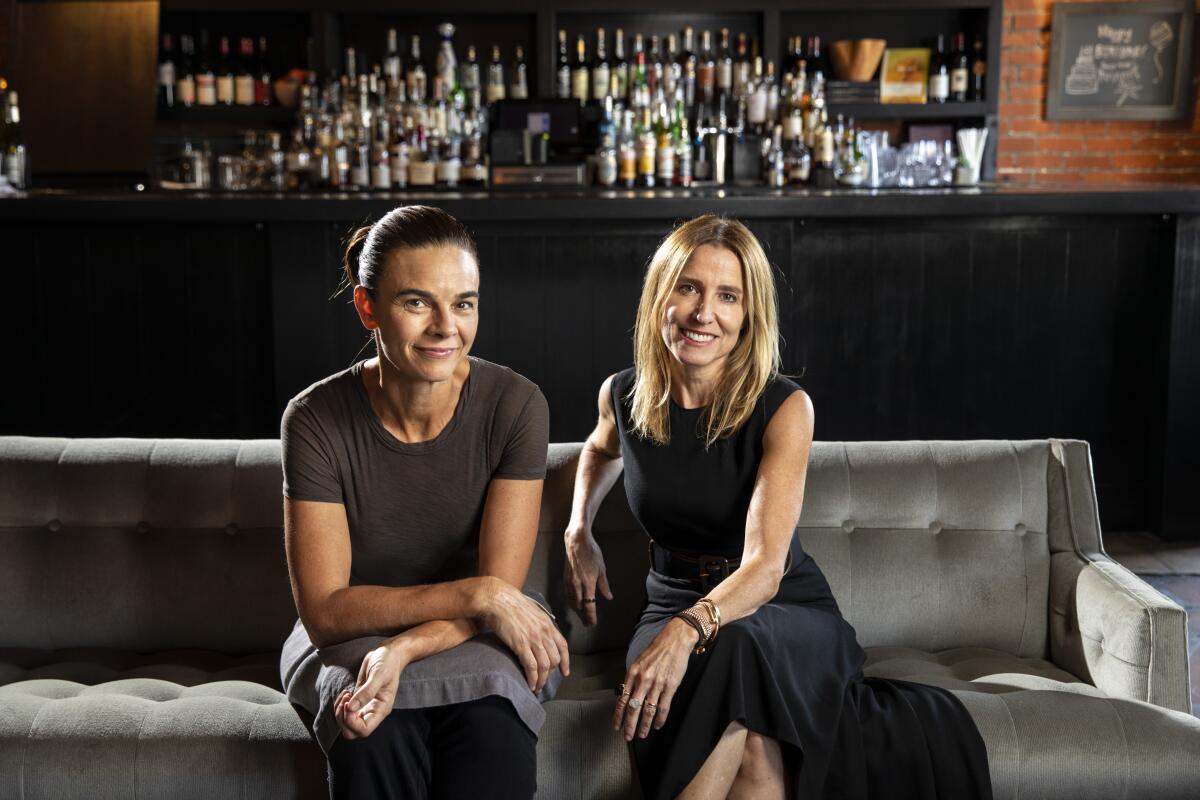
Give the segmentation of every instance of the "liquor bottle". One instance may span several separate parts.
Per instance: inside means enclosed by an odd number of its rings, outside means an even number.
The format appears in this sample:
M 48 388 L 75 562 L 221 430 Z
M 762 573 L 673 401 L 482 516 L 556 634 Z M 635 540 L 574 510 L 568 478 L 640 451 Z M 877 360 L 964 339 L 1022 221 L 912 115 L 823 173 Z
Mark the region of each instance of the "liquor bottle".
M 586 55 L 586 44 L 583 34 L 578 34 L 576 48 L 576 58 L 571 73 L 571 97 L 578 100 L 582 104 L 588 100 L 590 85 L 590 75 Z
M 676 34 L 672 33 L 667 35 L 666 46 L 666 52 L 663 65 L 662 85 L 665 96 L 669 99 L 675 99 L 679 93 L 682 77 L 682 68 L 678 58 L 678 43 Z
M 234 99 L 236 104 L 246 106 L 253 105 L 255 101 L 255 79 L 252 71 L 254 60 L 254 46 L 252 37 L 241 37 L 240 42 L 240 61 L 234 81 Z
M 390 146 L 389 163 L 391 174 L 391 183 L 394 189 L 403 189 L 407 187 L 408 179 L 409 146 L 406 136 L 406 131 L 401 123 L 394 129 L 392 142 Z
M 610 93 L 617 99 L 623 103 L 627 100 L 629 89 L 629 72 L 630 66 L 625 56 L 624 30 L 618 27 L 615 31 L 613 44 L 614 50 L 613 63 L 611 71 L 611 84 Z
M 618 171 L 615 124 L 613 118 L 614 107 L 612 95 L 607 95 L 604 99 L 604 115 L 599 126 L 599 145 L 596 155 L 596 183 L 602 187 L 610 188 L 615 185 L 618 177 Z
M 158 104 L 160 108 L 173 108 L 176 100 L 176 89 L 177 73 L 175 60 L 174 41 L 171 33 L 163 33 L 160 51 L 158 69 Z
M 391 189 L 390 151 L 386 142 L 377 142 L 372 146 L 371 165 L 371 188 L 376 191 L 387 191 Z
M 653 188 L 655 184 L 656 156 L 657 140 L 652 122 L 652 113 L 650 107 L 643 107 L 641 111 L 641 117 L 636 129 L 637 141 L 637 169 L 638 185 L 647 188 Z
M 310 188 L 311 172 L 311 152 L 304 140 L 300 129 L 296 129 L 293 134 L 293 142 L 286 156 L 287 182 L 287 188 L 291 191 L 305 191 Z
M 230 44 L 228 35 L 219 38 L 219 53 L 218 68 L 216 74 L 216 84 L 217 104 L 232 105 L 234 101 L 234 69 L 230 51 Z
M 265 155 L 265 171 L 264 178 L 265 188 L 275 191 L 283 191 L 287 186 L 286 155 L 281 146 L 282 134 L 278 131 L 269 131 L 267 135 L 267 151 Z
M 748 51 L 747 36 L 744 32 L 739 32 L 737 39 L 737 57 L 736 62 L 733 66 L 734 73 L 732 90 L 735 97 L 740 97 L 745 95 L 747 85 L 751 79 L 752 62 Z
M 767 96 L 768 88 L 763 75 L 763 61 L 761 57 L 756 57 L 754 61 L 754 71 L 750 82 L 745 86 L 746 108 L 746 122 L 752 132 L 758 135 L 766 134 L 767 112 Z
M 716 90 L 728 95 L 732 90 L 733 82 L 733 57 L 730 45 L 730 32 L 728 28 L 721 28 L 719 50 L 716 65 Z
M 4 99 L 3 126 L 3 145 L 2 158 L 5 176 L 9 184 L 18 189 L 27 189 L 29 179 L 28 156 L 24 140 L 20 116 L 18 94 L 15 90 L 8 90 Z M 0 78 L 0 86 L 4 83 Z
M 660 104 L 656 135 L 657 142 L 655 176 L 657 185 L 664 187 L 671 187 L 674 182 L 676 161 L 675 134 L 675 127 L 665 100 Z
M 764 78 L 766 97 L 766 115 L 768 124 L 779 121 L 781 96 L 780 88 L 777 81 L 774 61 L 766 61 L 766 74 Z
M 591 71 L 591 99 L 602 100 L 610 93 L 610 84 L 611 72 L 607 54 L 605 32 L 604 28 L 598 28 L 596 34 L 596 52 Z
M 945 52 L 945 37 L 942 33 L 937 35 L 936 47 L 930 59 L 928 89 L 928 102 L 937 103 L 944 103 L 948 101 L 950 90 L 950 68 Z
M 267 57 L 267 40 L 265 36 L 260 36 L 258 50 L 258 69 L 255 77 L 254 96 L 255 103 L 259 105 L 270 105 L 272 93 L 272 80 Z
M 783 146 L 782 125 L 776 125 L 773 129 L 770 147 L 766 152 L 763 167 L 763 178 L 766 185 L 772 188 L 781 188 L 787 183 L 787 169 L 785 152 Z
M 180 58 L 176 70 L 175 100 L 182 106 L 190 107 L 196 103 L 196 84 L 194 72 L 195 60 L 195 44 L 192 36 L 184 34 L 180 36 Z
M 648 71 L 642 33 L 638 33 L 634 35 L 633 51 L 634 61 L 630 78 L 630 84 L 629 103 L 632 108 L 638 108 L 648 105 L 650 101 L 650 95 L 648 81 Z
M 626 110 L 623 115 L 622 125 L 618 138 L 618 181 L 626 188 L 635 188 L 638 172 L 638 147 L 636 135 L 633 126 L 634 111 Z
M 829 78 L 828 66 L 822 52 L 820 36 L 811 36 L 809 40 L 808 53 L 805 60 L 810 84 L 814 86 L 819 83 L 823 85 Z
M 440 157 L 436 165 L 435 178 L 436 183 L 447 188 L 454 188 L 458 186 L 461 173 L 461 139 L 456 135 L 452 135 L 442 141 Z
M 834 187 L 836 181 L 834 169 L 835 155 L 834 137 L 832 129 L 829 125 L 823 109 L 821 115 L 816 124 L 814 162 L 812 169 L 812 181 L 818 189 L 829 189 Z
M 970 67 L 970 82 L 969 99 L 976 102 L 985 100 L 987 66 L 984 51 L 984 43 L 981 37 L 976 37 L 973 44 L 973 52 Z
M 687 117 L 684 110 L 682 100 L 678 100 L 675 117 L 678 127 L 675 151 L 676 162 L 675 169 L 675 184 L 685 188 L 691 187 L 693 180 L 693 145 L 690 136 Z
M 556 76 L 556 89 L 555 96 L 560 99 L 571 97 L 571 67 L 569 62 L 565 30 L 561 29 L 558 32 L 559 49 Z
M 501 60 L 501 53 L 499 45 L 493 45 L 492 52 L 492 59 L 488 67 L 488 73 L 486 99 L 489 104 L 506 98 L 506 84 L 503 64 Z
M 700 103 L 712 104 L 716 87 L 716 61 L 712 47 L 712 36 L 710 30 L 704 30 L 701 35 L 701 51 L 697 65 L 697 88 Z
M 437 29 L 441 38 L 441 42 L 436 60 L 436 71 L 442 82 L 442 89 L 448 96 L 458 85 L 457 60 L 453 45 L 452 38 L 455 32 L 455 26 L 451 23 L 445 22 L 438 25 Z
M 406 90 L 410 101 L 420 104 L 425 102 L 427 95 L 427 76 L 421 61 L 419 36 L 413 34 L 411 38 L 410 51 L 406 76 Z
M 524 50 L 522 45 L 516 45 L 513 60 L 510 68 L 509 81 L 509 96 L 513 99 L 527 99 L 529 94 L 528 87 L 527 65 L 526 64 Z
M 476 48 L 472 43 L 467 46 L 466 58 L 459 66 L 459 74 L 458 81 L 470 103 L 481 97 L 481 77 Z
M 965 35 L 960 31 L 955 37 L 955 49 L 951 56 L 950 87 L 950 99 L 955 102 L 967 102 L 969 93 L 969 60 L 965 47 Z
M 358 65 L 357 51 L 354 46 L 348 46 L 344 52 L 344 73 L 350 85 L 357 85 L 359 72 Z
M 684 28 L 682 48 L 678 61 L 681 68 L 680 85 L 682 89 L 685 106 L 691 115 L 696 104 L 696 88 L 698 64 L 698 59 L 695 50 L 694 29 L 689 26 Z
M 200 34 L 200 64 L 195 76 L 196 88 L 196 101 L 199 106 L 215 106 L 217 102 L 216 77 L 212 69 L 210 60 L 211 52 L 209 39 L 207 30 L 201 29 Z
M 646 57 L 646 82 L 651 104 L 656 103 L 660 95 L 664 93 L 663 81 L 664 75 L 664 68 L 659 35 L 651 35 L 649 50 Z
M 796 136 L 791 139 L 786 158 L 787 181 L 789 185 L 800 185 L 807 184 L 810 178 L 812 157 L 801 136 Z
M 392 85 L 399 83 L 402 77 L 402 58 L 398 49 L 398 36 L 396 28 L 389 28 L 387 32 L 387 50 L 384 58 L 383 69 L 384 74 Z

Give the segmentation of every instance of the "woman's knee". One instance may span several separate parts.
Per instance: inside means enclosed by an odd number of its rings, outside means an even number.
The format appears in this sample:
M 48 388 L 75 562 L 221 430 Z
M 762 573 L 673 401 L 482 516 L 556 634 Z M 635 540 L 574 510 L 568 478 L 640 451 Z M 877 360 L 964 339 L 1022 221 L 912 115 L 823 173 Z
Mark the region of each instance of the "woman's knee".
M 739 775 L 754 781 L 776 780 L 782 777 L 783 762 L 780 747 L 776 740 L 750 731 L 746 738 Z
M 521 798 L 531 797 L 536 789 L 536 737 L 529 729 L 508 700 L 502 697 L 491 696 L 447 708 L 447 713 L 438 728 L 438 751 L 447 766 L 445 771 L 435 768 L 434 786 L 438 795 L 447 797 L 476 795 Z M 461 769 L 463 764 L 472 764 L 471 770 Z

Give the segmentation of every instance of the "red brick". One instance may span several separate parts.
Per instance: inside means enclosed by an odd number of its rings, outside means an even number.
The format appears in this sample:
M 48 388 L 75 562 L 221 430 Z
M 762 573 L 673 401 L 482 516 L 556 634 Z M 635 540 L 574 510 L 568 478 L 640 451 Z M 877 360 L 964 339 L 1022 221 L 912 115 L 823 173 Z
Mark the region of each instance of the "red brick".
M 1040 148 L 1038 139 L 1033 137 L 1001 136 L 998 146 L 998 153 L 1017 153 L 1032 152 L 1036 151 Z
M 1110 157 L 1113 168 L 1154 168 L 1163 166 L 1160 155 L 1155 153 L 1144 153 L 1140 154 L 1129 153 L 1125 154 L 1117 154 Z
M 1085 149 L 1091 152 L 1111 152 L 1115 151 L 1128 152 L 1136 150 L 1135 139 L 1130 136 L 1086 136 L 1082 138 Z
M 1027 65 L 1044 65 L 1048 63 L 1048 51 L 1041 49 L 1023 49 L 1013 50 L 1005 49 L 1002 55 L 1002 59 L 1004 64 Z
M 1081 152 L 1084 148 L 1082 138 L 1070 136 L 1043 136 L 1037 138 L 1038 149 L 1044 152 Z
M 1161 162 L 1163 167 L 1172 168 L 1183 168 L 1196 170 L 1200 170 L 1200 152 L 1194 152 L 1172 153 L 1163 153 Z
M 1007 98 L 1014 101 L 1029 100 L 1043 100 L 1045 97 L 1045 86 L 1039 83 L 1037 84 L 1018 84 L 1007 87 L 1005 92 Z
M 1043 105 L 1039 102 L 1032 103 L 1000 102 L 998 109 L 1001 125 L 1020 129 L 1028 126 L 1030 122 L 1040 120 L 1043 116 Z M 1043 127 L 1037 126 L 1028 129 L 1042 131 Z

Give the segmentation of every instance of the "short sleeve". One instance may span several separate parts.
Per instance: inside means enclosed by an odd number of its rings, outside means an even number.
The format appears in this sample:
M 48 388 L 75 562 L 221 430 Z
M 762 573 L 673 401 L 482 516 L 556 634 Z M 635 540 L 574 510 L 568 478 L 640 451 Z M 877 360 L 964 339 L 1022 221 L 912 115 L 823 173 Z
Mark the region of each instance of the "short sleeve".
M 541 391 L 535 387 L 511 426 L 509 434 L 504 444 L 498 465 L 492 478 L 540 480 L 545 478 L 549 435 L 549 415 L 547 403 Z
M 281 422 L 281 442 L 284 482 L 283 494 L 294 500 L 343 503 L 344 499 L 336 463 L 317 415 L 307 403 L 293 400 L 286 409 Z

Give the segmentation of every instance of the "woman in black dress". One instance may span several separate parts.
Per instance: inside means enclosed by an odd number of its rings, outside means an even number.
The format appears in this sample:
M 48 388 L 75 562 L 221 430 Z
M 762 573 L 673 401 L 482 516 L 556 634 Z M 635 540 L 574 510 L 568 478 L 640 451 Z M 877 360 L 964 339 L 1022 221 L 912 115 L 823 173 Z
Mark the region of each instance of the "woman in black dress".
M 706 214 L 679 227 L 663 241 L 647 269 L 635 329 L 635 366 L 605 380 L 598 395 L 599 420 L 580 457 L 570 526 L 566 532 L 568 589 L 587 624 L 595 624 L 597 593 L 611 600 L 603 558 L 590 530 L 597 508 L 623 470 L 630 507 L 651 540 L 648 600 L 628 650 L 626 678 L 617 691 L 613 723 L 633 745 L 646 798 L 991 798 L 986 750 L 972 719 L 952 693 L 932 686 L 862 676 L 864 655 L 817 565 L 803 550 L 794 532 L 801 510 L 814 415 L 809 396 L 779 373 L 779 337 L 773 276 L 763 250 L 749 230 L 735 221 Z

